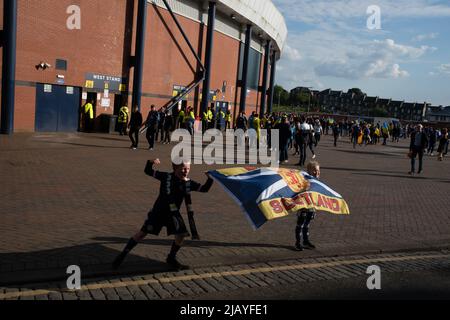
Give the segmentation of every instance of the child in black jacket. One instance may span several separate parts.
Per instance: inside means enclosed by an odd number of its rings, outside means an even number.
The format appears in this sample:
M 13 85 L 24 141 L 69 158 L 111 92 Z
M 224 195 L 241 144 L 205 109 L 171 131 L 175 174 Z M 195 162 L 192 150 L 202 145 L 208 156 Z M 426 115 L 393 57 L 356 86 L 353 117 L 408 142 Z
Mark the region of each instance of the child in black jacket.
M 160 189 L 160 193 L 154 205 L 153 209 L 149 212 L 148 217 L 140 231 L 133 237 L 129 241 L 122 253 L 117 257 L 113 263 L 113 268 L 117 269 L 123 261 L 128 253 L 141 241 L 145 238 L 147 234 L 159 235 L 163 227 L 167 227 L 167 235 L 175 235 L 175 240 L 166 261 L 173 269 L 180 270 L 188 268 L 177 261 L 176 256 L 181 247 L 185 237 L 190 236 L 180 212 L 181 205 L 184 199 L 188 208 L 188 213 L 192 213 L 190 191 L 196 191 L 205 193 L 209 191 L 214 181 L 209 176 L 206 183 L 202 185 L 188 178 L 190 170 L 190 163 L 186 161 L 180 164 L 173 164 L 173 173 L 155 171 L 153 165 L 159 165 L 160 161 L 157 159 L 153 161 L 148 161 L 145 171 L 146 174 L 153 177 L 161 182 Z

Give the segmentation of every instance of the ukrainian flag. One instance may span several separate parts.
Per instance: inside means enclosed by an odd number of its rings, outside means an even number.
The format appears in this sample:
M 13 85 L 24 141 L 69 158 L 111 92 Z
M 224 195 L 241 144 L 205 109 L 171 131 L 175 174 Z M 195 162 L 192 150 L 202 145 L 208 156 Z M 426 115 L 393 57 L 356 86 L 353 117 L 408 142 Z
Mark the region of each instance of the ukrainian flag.
M 268 221 L 283 217 L 303 209 L 313 209 L 341 215 L 350 214 L 348 206 L 342 196 L 319 180 L 302 171 L 282 168 L 263 168 L 239 167 L 212 171 L 208 172 L 209 176 L 221 185 L 234 199 L 240 205 L 253 227 L 257 229 Z

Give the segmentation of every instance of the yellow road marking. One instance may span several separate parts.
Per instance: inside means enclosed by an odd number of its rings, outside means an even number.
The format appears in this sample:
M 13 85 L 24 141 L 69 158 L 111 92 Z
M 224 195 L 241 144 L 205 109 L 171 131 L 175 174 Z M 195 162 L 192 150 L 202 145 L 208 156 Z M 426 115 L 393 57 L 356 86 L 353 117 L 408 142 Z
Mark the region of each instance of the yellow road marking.
M 279 266 L 273 267 L 263 267 L 251 269 L 246 269 L 233 271 L 213 272 L 196 275 L 184 275 L 157 279 L 137 280 L 119 282 L 83 285 L 79 291 L 93 290 L 110 288 L 110 289 L 144 285 L 170 283 L 184 281 L 198 280 L 210 278 L 219 278 L 229 276 L 241 276 L 256 273 L 280 272 L 284 271 L 308 269 L 317 269 L 327 267 L 335 267 L 347 265 L 364 264 L 373 263 L 406 261 L 423 260 L 439 258 L 450 258 L 450 254 L 437 254 L 433 255 L 424 255 L 400 257 L 373 258 L 369 259 L 360 259 L 301 264 Z M 56 288 L 47 290 L 32 290 L 0 294 L 0 300 L 7 299 L 13 299 L 25 297 L 47 295 L 52 293 L 77 292 L 74 290 L 61 290 Z

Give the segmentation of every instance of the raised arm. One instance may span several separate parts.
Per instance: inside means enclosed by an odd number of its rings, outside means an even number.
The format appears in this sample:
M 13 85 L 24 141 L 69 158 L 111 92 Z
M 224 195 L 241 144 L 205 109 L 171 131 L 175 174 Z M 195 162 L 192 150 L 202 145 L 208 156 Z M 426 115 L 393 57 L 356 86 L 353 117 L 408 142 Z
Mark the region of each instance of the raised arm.
M 154 159 L 156 160 L 150 160 L 148 161 L 144 171 L 148 175 L 155 178 L 156 179 L 161 181 L 164 178 L 165 174 L 166 173 L 164 173 L 153 169 L 154 165 L 158 165 L 160 164 L 160 160 L 158 159 Z
M 195 191 L 203 193 L 208 193 L 211 188 L 213 184 L 214 180 L 211 178 L 206 174 L 208 178 L 204 185 L 200 185 L 200 184 L 193 181 L 192 180 L 191 187 L 191 191 Z

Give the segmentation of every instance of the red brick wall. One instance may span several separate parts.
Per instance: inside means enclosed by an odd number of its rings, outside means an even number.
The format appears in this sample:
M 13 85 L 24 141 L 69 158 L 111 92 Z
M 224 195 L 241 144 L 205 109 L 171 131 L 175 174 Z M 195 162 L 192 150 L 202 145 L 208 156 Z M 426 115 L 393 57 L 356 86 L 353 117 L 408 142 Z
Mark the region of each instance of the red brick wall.
M 109 1 L 108 4 L 104 1 L 80 0 L 76 1 L 68 0 L 28 0 L 18 2 L 17 62 L 16 67 L 16 80 L 21 81 L 47 83 L 56 84 L 57 75 L 65 75 L 65 85 L 84 87 L 85 83 L 85 74 L 89 72 L 122 76 L 123 53 L 125 26 L 125 1 Z M 35 88 L 20 86 L 16 86 L 15 131 L 34 131 L 35 103 Z M 81 30 L 69 30 L 66 25 L 69 15 L 65 12 L 72 3 L 81 7 Z M 57 58 L 67 60 L 68 66 L 67 71 L 55 70 L 55 63 Z M 36 70 L 35 66 L 42 61 L 49 63 L 53 67 L 46 70 Z
M 109 1 L 99 0 L 28 0 L 18 2 L 18 20 L 16 80 L 56 84 L 57 75 L 65 75 L 65 85 L 85 87 L 85 74 L 89 72 L 117 76 L 125 76 L 123 66 L 129 53 L 124 52 L 125 38 L 126 0 L 113 0 Z M 171 96 L 173 85 L 188 85 L 193 81 L 196 68 L 196 61 L 167 11 L 149 4 L 147 20 L 147 35 L 143 85 L 144 94 Z M 239 101 L 240 90 L 236 88 L 239 53 L 239 41 L 216 31 L 214 37 L 213 66 L 211 84 L 211 90 L 221 89 L 224 81 L 228 84 L 224 99 L 232 104 Z M 35 87 L 16 86 L 15 131 L 34 131 L 35 105 Z M 179 20 L 196 51 L 200 40 L 200 23 L 178 16 Z M 68 30 L 65 23 L 70 15 L 66 13 L 68 5 L 78 5 L 81 9 L 81 30 Z M 148 112 L 150 104 L 161 106 L 166 104 L 170 98 L 144 97 L 142 99 L 143 113 Z M 261 95 L 252 90 L 247 99 L 247 112 L 255 111 Z M 54 69 L 57 57 L 68 61 L 68 71 L 63 71 Z M 45 70 L 36 70 L 35 66 L 42 61 L 50 63 L 52 68 Z M 137 1 L 134 5 L 134 13 L 133 40 L 136 27 Z M 206 33 L 206 26 L 203 31 L 203 41 L 202 60 L 204 60 Z M 112 113 L 114 102 L 112 98 L 111 108 L 105 112 Z M 132 87 L 133 71 L 130 75 L 130 91 Z M 106 110 L 99 107 L 97 113 L 102 113 Z M 190 93 L 190 99 L 194 99 L 194 93 Z M 134 52 L 134 41 L 130 52 Z M 222 101 L 222 93 L 218 98 Z M 194 105 L 192 100 L 188 105 Z

